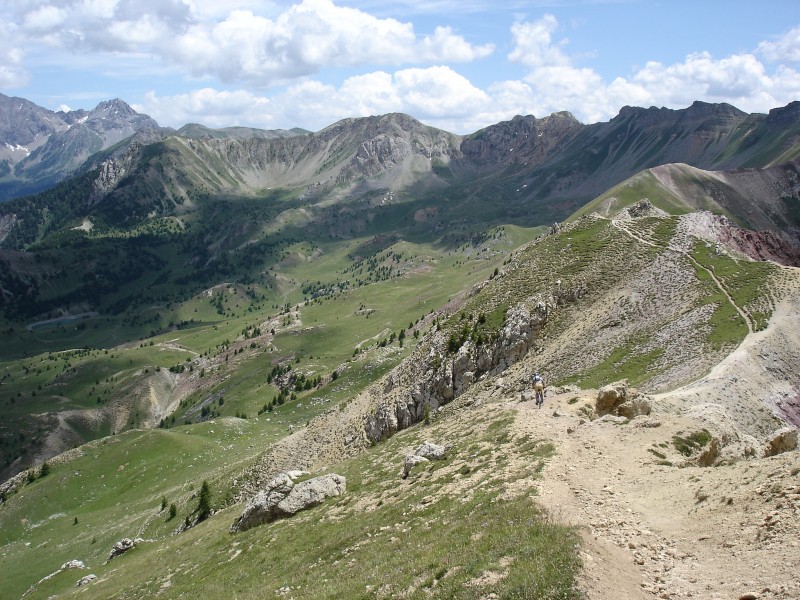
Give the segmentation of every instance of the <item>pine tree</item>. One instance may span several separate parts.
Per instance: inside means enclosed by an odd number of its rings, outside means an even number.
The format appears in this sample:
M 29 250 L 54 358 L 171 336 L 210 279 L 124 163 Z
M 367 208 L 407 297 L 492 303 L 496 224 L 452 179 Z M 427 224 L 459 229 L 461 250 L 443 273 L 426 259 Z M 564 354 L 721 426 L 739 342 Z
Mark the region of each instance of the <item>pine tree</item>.
M 197 510 L 198 516 L 198 521 L 204 521 L 210 514 L 211 510 L 210 495 L 210 488 L 208 482 L 204 480 L 200 492 Z

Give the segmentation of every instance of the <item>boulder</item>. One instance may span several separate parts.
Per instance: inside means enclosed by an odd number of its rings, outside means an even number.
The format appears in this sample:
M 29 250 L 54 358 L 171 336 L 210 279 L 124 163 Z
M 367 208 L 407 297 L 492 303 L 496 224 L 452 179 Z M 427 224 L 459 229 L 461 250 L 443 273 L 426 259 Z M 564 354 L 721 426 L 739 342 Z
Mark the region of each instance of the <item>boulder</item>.
M 89 574 L 78 580 L 77 584 L 76 582 L 76 587 L 80 587 L 84 585 L 86 585 L 97 579 L 97 576 L 94 574 Z
M 406 456 L 404 460 L 403 475 L 403 479 L 406 479 L 413 468 L 420 463 L 429 462 L 427 458 L 413 454 Z
M 627 380 L 622 380 L 602 387 L 598 392 L 595 407 L 597 414 L 601 415 L 613 412 L 616 407 L 626 401 L 628 395 Z
M 135 547 L 135 546 L 145 540 L 138 538 L 134 539 L 128 538 L 123 538 L 123 539 L 114 544 L 107 559 L 107 562 L 127 552 Z
M 288 495 L 278 503 L 277 508 L 280 516 L 290 516 L 298 512 L 322 504 L 326 498 L 340 495 L 345 492 L 346 481 L 343 476 L 336 474 L 331 474 L 318 477 L 296 484 Z
M 330 474 L 314 478 L 295 484 L 291 477 L 286 473 L 282 473 L 274 478 L 247 503 L 242 513 L 230 528 L 230 532 L 240 532 L 262 524 L 271 522 L 280 518 L 290 516 L 302 510 L 321 504 L 326 498 L 343 494 L 346 487 L 346 480 L 343 476 L 336 474 Z
M 798 449 L 798 430 L 792 427 L 786 427 L 777 431 L 770 436 L 764 445 L 763 450 L 763 456 L 768 457 Z
M 626 417 L 632 419 L 638 416 L 647 415 L 651 414 L 651 405 L 647 396 L 641 395 L 637 395 L 637 396 L 630 398 L 617 406 L 615 410 L 617 415 Z
M 447 451 L 447 447 L 439 445 L 429 441 L 426 441 L 415 450 L 414 454 L 429 460 L 439 460 L 443 459 Z
M 407 455 L 404 460 L 403 479 L 407 478 L 411 470 L 418 464 L 432 460 L 440 460 L 444 458 L 448 449 L 446 446 L 442 446 L 429 441 L 426 441 L 418 447 L 413 454 Z

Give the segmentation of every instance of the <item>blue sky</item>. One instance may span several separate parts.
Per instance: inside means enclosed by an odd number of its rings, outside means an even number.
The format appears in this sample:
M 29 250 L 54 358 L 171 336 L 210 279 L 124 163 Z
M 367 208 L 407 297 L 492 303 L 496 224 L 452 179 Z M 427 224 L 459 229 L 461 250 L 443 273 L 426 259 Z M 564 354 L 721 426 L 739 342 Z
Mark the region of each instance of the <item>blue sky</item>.
M 242 0 L 4 0 L 0 5 L 0 92 L 23 97 L 48 108 L 91 108 L 101 101 L 118 97 L 169 127 L 196 121 L 214 127 L 241 125 L 271 129 L 298 127 L 317 130 L 341 118 L 405 111 L 428 124 L 464 134 L 519 114 L 545 115 L 567 109 L 584 123 L 609 120 L 625 105 L 684 107 L 696 100 L 727 102 L 749 112 L 762 112 L 800 98 L 800 2 L 788 0 L 737 1 L 561 0 L 540 1 L 438 0 L 304 0 L 297 2 Z

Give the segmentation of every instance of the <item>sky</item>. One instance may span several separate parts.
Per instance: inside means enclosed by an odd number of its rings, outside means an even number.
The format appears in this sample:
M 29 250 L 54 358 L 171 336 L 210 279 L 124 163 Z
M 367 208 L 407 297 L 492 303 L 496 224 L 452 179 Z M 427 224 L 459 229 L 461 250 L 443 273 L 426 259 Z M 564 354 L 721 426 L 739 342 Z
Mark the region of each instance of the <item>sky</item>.
M 427 124 L 463 135 L 522 113 L 540 117 L 566 110 L 586 124 L 612 119 L 624 105 L 684 108 L 696 100 L 729 103 L 747 112 L 764 112 L 800 99 L 800 3 L 796 0 L 727 1 L 685 0 L 318 0 L 284 1 L 230 0 L 1 0 L 0 5 L 0 93 L 22 97 L 51 110 L 91 109 L 105 99 L 120 98 L 163 125 L 177 128 L 193 121 L 210 127 L 245 126 L 272 129 L 303 128 L 316 131 L 343 118 L 405 112 Z

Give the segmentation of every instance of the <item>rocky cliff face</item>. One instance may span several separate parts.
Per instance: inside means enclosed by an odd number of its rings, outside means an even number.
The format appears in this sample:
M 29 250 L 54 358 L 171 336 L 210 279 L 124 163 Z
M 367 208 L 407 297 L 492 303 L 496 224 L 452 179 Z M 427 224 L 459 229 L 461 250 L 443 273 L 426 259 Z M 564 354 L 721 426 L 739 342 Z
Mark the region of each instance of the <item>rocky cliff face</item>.
M 35 192 L 53 185 L 77 170 L 92 154 L 108 148 L 142 130 L 159 131 L 158 123 L 148 116 L 136 113 L 129 105 L 118 99 L 102 102 L 92 111 L 53 112 L 20 98 L 12 98 L 0 95 L 0 141 L 4 142 L 0 149 L 0 160 L 9 179 L 0 186 L 0 201 Z
M 465 138 L 461 145 L 461 151 L 467 161 L 492 169 L 498 165 L 520 164 L 532 169 L 553 157 L 585 127 L 568 112 L 559 112 L 540 119 L 533 116 L 516 116 L 511 120 L 484 129 Z

